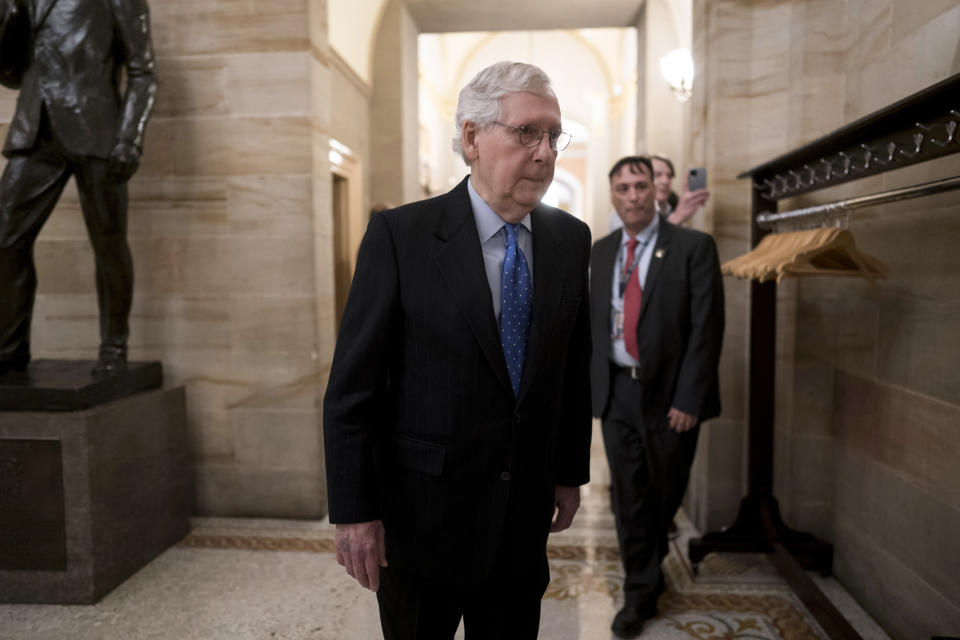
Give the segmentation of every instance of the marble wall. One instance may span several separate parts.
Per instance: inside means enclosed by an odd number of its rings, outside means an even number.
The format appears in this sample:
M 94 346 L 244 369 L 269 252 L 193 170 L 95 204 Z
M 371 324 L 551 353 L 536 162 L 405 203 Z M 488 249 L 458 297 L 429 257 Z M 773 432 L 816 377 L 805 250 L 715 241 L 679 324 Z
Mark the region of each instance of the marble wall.
M 419 138 L 417 41 L 418 31 L 407 7 L 401 0 L 390 0 L 384 9 L 375 39 L 372 74 L 373 86 L 370 140 L 377 153 L 371 157 L 370 185 L 371 203 L 383 202 L 396 206 L 421 199 L 423 195 L 419 182 Z
M 954 635 L 960 626 L 960 569 L 952 549 L 960 535 L 960 426 L 960 381 L 954 364 L 960 356 L 956 333 L 960 318 L 960 260 L 953 248 L 960 233 L 955 213 L 960 197 L 954 193 L 860 211 L 848 222 L 860 248 L 885 261 L 892 277 L 873 285 L 857 280 L 811 279 L 784 282 L 778 288 L 775 490 L 788 523 L 826 538 L 835 545 L 834 573 L 895 638 Z M 960 71 L 960 4 L 954 1 L 841 0 L 745 2 L 695 2 L 694 57 L 707 68 L 699 117 L 694 117 L 694 143 L 706 146 L 715 196 L 711 213 L 723 260 L 747 250 L 749 186 L 734 175 Z M 745 401 L 747 288 L 744 283 L 727 280 L 728 328 L 724 362 L 724 420 L 743 420 Z M 960 174 L 960 157 L 952 156 L 782 203 L 783 209 Z M 742 467 L 728 470 L 727 483 L 742 482 Z M 704 522 L 727 501 L 724 494 L 700 520 Z M 701 465 L 714 463 L 714 447 L 707 446 Z M 708 445 L 719 435 L 712 424 Z
M 646 0 L 638 17 L 638 29 L 643 29 L 643 36 L 639 40 L 639 46 L 644 49 L 638 53 L 638 66 L 642 65 L 644 69 L 638 72 L 638 84 L 642 81 L 644 87 L 637 92 L 643 94 L 642 118 L 639 118 L 637 149 L 640 153 L 664 155 L 674 161 L 677 177 L 674 182 L 674 190 L 678 192 L 685 183 L 689 159 L 684 148 L 686 134 L 688 103 L 679 102 L 665 81 L 660 68 L 660 59 L 670 51 L 681 47 L 690 48 L 689 35 L 677 19 L 675 6 L 683 3 L 679 0 Z M 692 0 L 682 0 L 688 3 Z
M 354 158 L 361 166 L 363 193 L 362 210 L 367 212 L 372 204 L 369 193 L 370 155 L 370 115 L 372 90 L 334 51 L 330 49 L 330 99 L 331 97 L 329 130 L 332 136 L 350 149 Z
M 160 88 L 155 112 L 147 130 L 142 167 L 130 184 L 130 242 L 137 272 L 129 356 L 136 360 L 160 360 L 164 365 L 167 385 L 186 385 L 190 440 L 197 480 L 197 514 L 315 517 L 325 514 L 319 403 L 333 345 L 330 176 L 326 158 L 331 89 L 324 0 L 273 0 L 267 12 L 257 3 L 222 0 L 156 0 L 150 4 Z M 98 341 L 92 258 L 72 183 L 35 246 L 40 285 L 33 329 L 35 358 L 95 358 Z M 8 122 L 13 110 L 12 91 L 0 93 L 0 118 Z
M 750 164 L 750 120 L 741 117 L 749 99 L 746 87 L 751 83 L 751 40 L 742 36 L 750 31 L 751 8 L 737 3 L 718 4 L 707 0 L 694 0 L 692 50 L 697 77 L 689 104 L 690 123 L 686 154 L 691 162 L 706 167 L 711 197 L 703 214 L 706 229 L 712 233 L 717 243 L 721 261 L 740 255 L 748 246 L 749 189 L 735 176 Z M 720 368 L 722 414 L 702 430 L 684 506 L 702 532 L 716 530 L 732 523 L 745 488 L 746 468 L 745 444 L 746 416 L 746 350 L 748 331 L 748 288 L 745 283 L 725 277 L 726 325 Z

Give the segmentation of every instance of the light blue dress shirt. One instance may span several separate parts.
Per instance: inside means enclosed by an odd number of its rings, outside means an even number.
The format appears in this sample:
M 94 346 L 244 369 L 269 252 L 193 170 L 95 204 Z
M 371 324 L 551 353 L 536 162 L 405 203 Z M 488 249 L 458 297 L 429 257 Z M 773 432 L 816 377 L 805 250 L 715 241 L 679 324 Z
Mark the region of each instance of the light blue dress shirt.
M 639 243 L 643 246 L 640 259 L 635 270 L 641 284 L 641 290 L 645 287 L 646 278 L 658 235 L 660 216 L 654 215 L 652 221 L 637 236 Z M 611 306 L 611 324 L 615 317 L 623 312 L 624 299 L 620 294 L 620 280 L 624 273 L 627 254 L 627 246 L 630 236 L 623 230 L 612 281 Z M 610 359 L 616 364 L 623 367 L 633 367 L 641 364 L 627 352 L 623 336 L 611 339 Z M 643 303 L 641 297 L 641 309 Z
M 481 244 L 481 248 L 488 281 L 491 291 L 494 313 L 499 327 L 500 315 L 502 270 L 506 253 L 504 221 L 481 197 L 472 186 L 472 181 L 468 179 L 467 187 Z M 531 284 L 533 283 L 532 228 L 529 212 L 520 222 L 521 228 L 518 238 L 519 245 L 525 256 L 530 274 Z

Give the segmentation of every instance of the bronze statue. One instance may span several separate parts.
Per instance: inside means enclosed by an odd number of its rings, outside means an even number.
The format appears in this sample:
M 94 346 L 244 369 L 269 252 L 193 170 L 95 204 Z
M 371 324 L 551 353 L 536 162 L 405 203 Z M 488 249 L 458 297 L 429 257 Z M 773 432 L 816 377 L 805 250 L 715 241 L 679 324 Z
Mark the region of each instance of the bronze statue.
M 9 159 L 0 181 L 0 372 L 25 369 L 30 360 L 30 325 L 36 287 L 36 274 L 32 256 L 33 242 L 55 206 L 70 175 L 75 176 L 86 226 L 95 255 L 101 342 L 94 375 L 108 374 L 126 366 L 128 323 L 133 291 L 133 265 L 127 241 L 127 182 L 139 166 L 145 128 L 157 91 L 147 0 L 0 0 L 0 82 L 21 91 L 2 153 Z

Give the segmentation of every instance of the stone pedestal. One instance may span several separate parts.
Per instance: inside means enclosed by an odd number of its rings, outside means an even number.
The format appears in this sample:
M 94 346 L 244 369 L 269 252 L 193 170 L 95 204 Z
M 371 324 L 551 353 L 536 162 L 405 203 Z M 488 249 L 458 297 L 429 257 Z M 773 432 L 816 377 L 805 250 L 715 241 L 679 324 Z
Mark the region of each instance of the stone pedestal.
M 79 411 L 0 411 L 0 603 L 93 604 L 188 532 L 194 483 L 187 451 L 184 387 L 165 390 L 159 388 L 140 392 Z M 11 381 L 0 377 L 0 387 Z
M 96 361 L 49 360 L 42 359 L 31 362 L 25 371 L 0 374 L 0 411 L 73 411 L 86 409 L 144 391 L 159 388 L 162 384 L 162 367 L 160 362 L 130 362 L 127 368 L 113 375 L 95 377 L 90 373 Z

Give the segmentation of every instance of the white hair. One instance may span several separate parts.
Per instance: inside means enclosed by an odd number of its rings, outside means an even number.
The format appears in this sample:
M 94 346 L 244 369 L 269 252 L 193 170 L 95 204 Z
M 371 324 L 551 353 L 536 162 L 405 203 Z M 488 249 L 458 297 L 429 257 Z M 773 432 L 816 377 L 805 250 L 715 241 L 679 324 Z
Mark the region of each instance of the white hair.
M 502 109 L 501 98 L 508 94 L 522 92 L 543 96 L 555 97 L 549 78 L 543 70 L 533 65 L 517 62 L 501 61 L 482 70 L 460 91 L 455 119 L 456 131 L 452 145 L 453 151 L 461 156 L 466 164 L 470 164 L 463 148 L 461 137 L 464 123 L 472 122 L 481 130 L 488 129 L 501 117 Z

